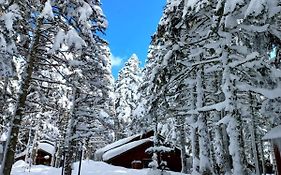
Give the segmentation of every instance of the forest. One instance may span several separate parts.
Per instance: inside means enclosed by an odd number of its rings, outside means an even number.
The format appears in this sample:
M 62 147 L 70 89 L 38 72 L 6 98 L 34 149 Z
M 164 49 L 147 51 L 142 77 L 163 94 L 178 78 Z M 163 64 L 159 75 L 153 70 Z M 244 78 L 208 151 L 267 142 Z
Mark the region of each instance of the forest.
M 137 55 L 133 54 L 119 73 L 118 77 L 115 81 L 111 72 L 110 45 L 104 38 L 108 22 L 102 8 L 102 2 L 96 0 L 0 0 L 0 156 L 1 168 L 0 175 L 10 175 L 14 161 L 24 152 L 23 160 L 30 165 L 35 163 L 39 141 L 46 140 L 53 143 L 57 149 L 54 155 L 57 159 L 50 162 L 51 166 L 59 167 L 63 164 L 63 175 L 72 175 L 73 163 L 81 159 L 92 159 L 95 151 L 115 141 L 137 134 L 153 130 L 154 134 L 153 140 L 154 146 L 148 149 L 154 153 L 152 159 L 150 175 L 157 175 L 161 162 L 159 153 L 179 148 L 181 152 L 182 173 L 196 175 L 253 175 L 266 174 L 267 163 L 271 164 L 276 173 L 280 168 L 277 163 L 279 158 L 274 158 L 271 142 L 262 138 L 272 129 L 281 124 L 281 72 L 280 68 L 281 26 L 281 0 L 167 0 L 161 19 L 152 37 L 147 56 L 145 67 L 141 68 Z M 279 157 L 281 150 L 279 133 Z

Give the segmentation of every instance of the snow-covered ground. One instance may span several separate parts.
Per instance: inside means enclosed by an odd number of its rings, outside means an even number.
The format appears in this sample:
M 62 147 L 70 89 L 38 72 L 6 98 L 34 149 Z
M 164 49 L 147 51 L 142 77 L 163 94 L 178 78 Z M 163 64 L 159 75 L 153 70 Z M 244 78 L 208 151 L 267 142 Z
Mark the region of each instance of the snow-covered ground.
M 148 169 L 137 170 L 133 169 L 127 169 L 122 167 L 114 166 L 107 164 L 103 162 L 99 162 L 90 160 L 84 160 L 82 164 L 82 168 L 81 175 L 146 175 L 148 170 Z M 14 164 L 12 171 L 12 175 L 60 175 L 61 173 L 61 169 L 59 168 L 55 168 L 47 166 L 39 165 L 35 165 L 30 168 L 32 169 L 29 169 L 28 165 L 23 161 L 19 161 Z M 74 166 L 73 175 L 77 175 L 78 169 L 78 163 L 75 163 Z M 183 175 L 185 174 L 172 172 L 171 175 Z

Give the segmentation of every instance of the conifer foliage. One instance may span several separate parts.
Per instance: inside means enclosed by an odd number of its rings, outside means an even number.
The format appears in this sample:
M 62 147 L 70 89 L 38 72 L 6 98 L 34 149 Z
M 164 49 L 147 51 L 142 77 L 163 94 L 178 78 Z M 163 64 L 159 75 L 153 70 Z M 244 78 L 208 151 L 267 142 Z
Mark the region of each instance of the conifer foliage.
M 145 67 L 141 71 L 139 58 L 134 53 L 121 69 L 115 83 L 111 73 L 110 46 L 102 37 L 107 27 L 107 22 L 99 0 L 0 0 L 0 135 L 7 137 L 0 175 L 10 175 L 16 154 L 26 152 L 25 158 L 30 164 L 34 163 L 37 145 L 40 140 L 47 139 L 55 144 L 57 159 L 50 162 L 52 166 L 62 166 L 63 175 L 72 175 L 72 162 L 80 158 L 78 153 L 84 152 L 84 158 L 90 158 L 95 149 L 113 140 L 117 140 L 141 131 L 154 129 L 154 147 L 148 149 L 154 154 L 150 174 L 165 173 L 158 169 L 165 163 L 161 161 L 161 152 L 172 151 L 176 147 L 180 147 L 182 156 L 182 172 L 197 175 L 223 174 L 246 175 L 254 173 L 258 175 L 265 172 L 265 159 L 263 145 L 261 138 L 270 127 L 281 124 L 280 114 L 281 108 L 281 76 L 280 63 L 281 33 L 281 0 L 168 0 L 155 33 L 152 38 Z M 163 135 L 166 139 L 158 140 L 159 134 Z
M 13 87 L 10 80 L 12 76 L 17 76 L 18 87 L 12 97 L 10 117 L 4 123 L 9 130 L 5 153 L 0 174 L 9 175 L 17 150 L 23 151 L 17 143 L 23 132 L 30 131 L 28 142 L 35 146 L 38 139 L 50 139 L 62 145 L 65 156 L 65 174 L 71 174 L 71 165 L 74 160 L 73 151 L 78 141 L 89 146 L 93 133 L 98 132 L 95 127 L 104 128 L 112 128 L 113 122 L 108 118 L 114 113 L 112 96 L 113 88 L 113 80 L 110 69 L 109 50 L 105 41 L 98 36 L 97 32 L 103 33 L 107 26 L 107 22 L 98 1 L 86 1 L 82 0 L 76 1 L 7 1 L 0 1 L 1 5 L 0 31 L 1 55 L 1 92 L 6 100 L 7 89 Z M 47 125 L 54 134 L 40 134 L 40 126 L 46 128 Z M 1 114 L 5 108 L 1 104 Z M 51 121 L 50 114 L 57 123 Z M 18 67 L 13 66 L 15 59 Z M 60 127 L 57 133 L 53 131 Z M 36 125 L 39 130 L 34 131 Z M 59 110 L 58 106 L 64 108 Z M 23 120 L 25 122 L 22 129 Z
M 114 87 L 115 95 L 115 101 L 116 117 L 115 121 L 116 121 L 115 125 L 116 129 L 116 139 L 124 138 L 124 137 L 133 132 L 130 128 L 131 128 L 130 125 L 132 125 L 132 121 L 134 120 L 133 116 L 133 112 L 135 109 L 137 105 L 138 95 L 138 88 L 142 80 L 142 76 L 141 70 L 139 66 L 140 62 L 136 54 L 133 54 L 128 60 L 125 64 L 125 65 L 120 71 L 117 79 L 115 83 L 115 89 Z
M 192 174 L 249 174 L 251 170 L 258 174 L 262 171 L 259 166 L 264 158 L 261 154 L 262 150 L 255 145 L 262 144 L 259 139 L 265 132 L 259 128 L 270 128 L 270 119 L 264 123 L 260 123 L 260 117 L 266 117 L 265 110 L 269 110 L 269 103 L 273 105 L 272 109 L 280 109 L 273 106 L 277 105 L 281 95 L 275 92 L 280 89 L 280 70 L 275 64 L 280 64 L 278 49 L 280 45 L 280 30 L 277 23 L 280 17 L 280 1 L 230 0 L 206 0 L 202 1 L 186 0 L 167 1 L 164 12 L 152 41 L 145 71 L 144 81 L 141 87 L 141 100 L 147 105 L 141 111 L 151 118 L 150 122 L 156 117 L 158 123 L 168 122 L 172 118 L 179 120 L 186 127 L 177 127 L 178 138 L 184 133 L 191 133 L 184 138 L 176 141 L 185 148 L 190 148 L 192 155 Z M 256 168 L 252 170 L 247 169 L 247 164 L 253 164 Z M 275 118 L 271 125 L 280 124 L 280 120 Z M 253 150 L 250 157 L 245 150 Z M 184 165 L 182 172 L 187 172 Z M 251 143 L 246 141 L 250 137 Z M 271 117 L 276 116 L 272 113 Z

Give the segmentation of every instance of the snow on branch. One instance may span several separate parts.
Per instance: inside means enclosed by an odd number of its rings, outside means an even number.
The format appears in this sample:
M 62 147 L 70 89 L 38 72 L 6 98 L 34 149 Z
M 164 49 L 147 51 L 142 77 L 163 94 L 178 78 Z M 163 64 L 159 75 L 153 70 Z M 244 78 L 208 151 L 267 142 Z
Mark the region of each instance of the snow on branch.
M 254 52 L 250 54 L 245 57 L 247 58 L 241 61 L 230 63 L 229 66 L 233 68 L 244 64 L 245 63 L 250 62 L 254 60 L 260 56 L 258 52 Z
M 43 9 L 40 15 L 39 16 L 40 18 L 44 18 L 48 19 L 49 18 L 53 19 L 54 17 L 54 16 L 52 8 L 50 1 L 51 0 L 47 0 Z
M 195 114 L 195 115 L 200 113 L 201 112 L 214 111 L 214 110 L 218 111 L 222 111 L 226 106 L 228 103 L 226 101 L 222 101 L 224 102 L 221 102 L 211 105 L 201 107 L 196 109 L 190 110 L 186 112 L 182 112 L 178 114 L 183 115 L 190 115 Z
M 281 97 L 281 88 L 279 84 L 278 87 L 274 89 L 257 88 L 253 86 L 247 85 L 238 85 L 237 88 L 242 91 L 250 91 L 260 94 L 269 99 L 274 99 L 280 97 Z

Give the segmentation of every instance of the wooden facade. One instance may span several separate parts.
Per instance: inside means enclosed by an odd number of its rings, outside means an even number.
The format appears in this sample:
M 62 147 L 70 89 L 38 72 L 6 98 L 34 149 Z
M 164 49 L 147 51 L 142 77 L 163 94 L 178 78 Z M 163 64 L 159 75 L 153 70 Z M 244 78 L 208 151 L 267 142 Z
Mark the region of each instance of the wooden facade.
M 53 155 L 43 150 L 40 149 L 38 150 L 37 151 L 35 162 L 36 165 L 45 165 L 49 166 L 51 165 L 51 161 L 53 157 Z
M 34 164 L 37 165 L 45 165 L 50 166 L 53 158 L 54 158 L 53 156 L 55 152 L 55 148 L 53 143 L 47 140 L 43 140 L 38 143 L 38 144 L 36 152 L 36 156 L 34 160 L 35 161 Z M 27 154 L 27 150 L 24 151 L 20 153 L 15 156 L 15 161 L 21 160 L 25 161 Z

